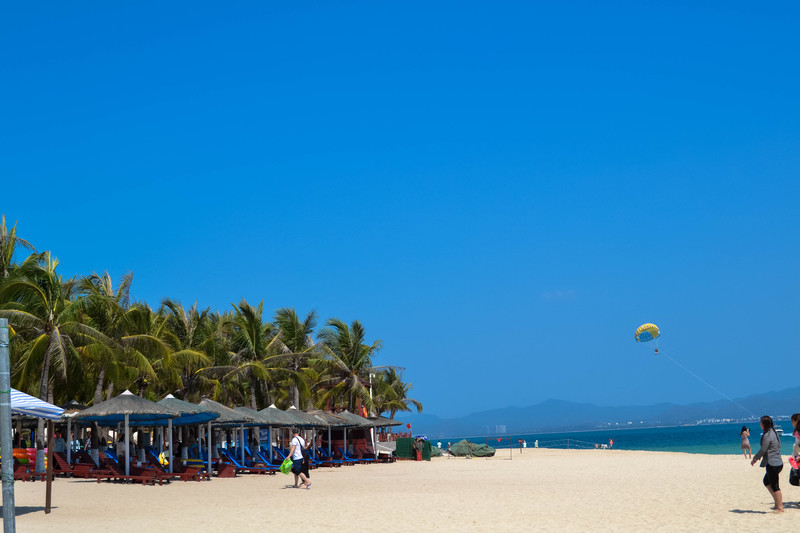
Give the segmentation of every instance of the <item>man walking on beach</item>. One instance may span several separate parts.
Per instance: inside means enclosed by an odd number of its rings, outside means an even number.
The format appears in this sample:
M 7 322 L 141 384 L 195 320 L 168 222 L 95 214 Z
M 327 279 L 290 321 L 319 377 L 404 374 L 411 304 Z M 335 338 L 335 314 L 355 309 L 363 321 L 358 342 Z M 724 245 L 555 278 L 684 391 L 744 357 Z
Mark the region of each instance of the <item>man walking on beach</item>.
M 300 432 L 298 428 L 293 428 L 292 431 L 293 437 L 290 443 L 291 447 L 289 456 L 291 457 L 293 465 L 292 466 L 292 473 L 294 474 L 295 480 L 294 486 L 298 489 L 298 482 L 301 478 L 303 483 L 299 486 L 305 486 L 308 490 L 312 484 L 302 471 L 304 449 L 306 446 L 305 440 L 299 435 Z

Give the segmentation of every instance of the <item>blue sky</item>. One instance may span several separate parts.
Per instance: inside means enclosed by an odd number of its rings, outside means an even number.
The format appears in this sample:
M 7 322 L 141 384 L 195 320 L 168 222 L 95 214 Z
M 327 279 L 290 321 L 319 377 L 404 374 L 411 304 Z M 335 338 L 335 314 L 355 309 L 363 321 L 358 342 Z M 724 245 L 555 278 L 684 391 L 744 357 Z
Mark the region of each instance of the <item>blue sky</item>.
M 732 397 L 796 386 L 800 250 L 800 97 L 796 32 L 800 10 L 795 2 L 564 2 L 231 2 L 48 2 L 5 6 L 0 43 L 5 51 L 0 148 L 1 210 L 24 238 L 58 256 L 64 276 L 108 271 L 116 278 L 133 271 L 133 296 L 156 307 L 163 296 L 224 310 L 242 298 L 271 310 L 286 306 L 365 324 L 369 338 L 385 344 L 374 364 L 400 365 L 427 413 L 451 417 L 487 408 L 529 405 L 553 398 L 610 405 L 718 400 L 718 394 L 632 337 L 643 321 L 660 324 L 662 350 Z

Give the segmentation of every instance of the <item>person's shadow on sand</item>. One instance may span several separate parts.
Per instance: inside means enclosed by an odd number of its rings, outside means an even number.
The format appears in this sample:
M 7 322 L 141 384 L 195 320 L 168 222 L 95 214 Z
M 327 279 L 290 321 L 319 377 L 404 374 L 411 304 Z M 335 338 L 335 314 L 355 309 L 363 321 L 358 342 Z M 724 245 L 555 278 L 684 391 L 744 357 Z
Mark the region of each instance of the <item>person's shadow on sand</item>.
M 747 510 L 737 509 L 733 509 L 729 511 L 737 514 L 769 514 L 765 511 Z

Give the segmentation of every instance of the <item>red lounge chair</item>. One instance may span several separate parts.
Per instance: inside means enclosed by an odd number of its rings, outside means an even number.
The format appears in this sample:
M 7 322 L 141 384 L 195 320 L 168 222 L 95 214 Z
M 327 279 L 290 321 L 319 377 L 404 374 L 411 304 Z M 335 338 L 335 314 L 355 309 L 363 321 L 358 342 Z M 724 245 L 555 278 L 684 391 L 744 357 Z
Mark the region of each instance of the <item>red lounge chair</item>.
M 194 480 L 198 481 L 208 477 L 200 468 L 190 467 L 185 467 L 178 465 L 174 465 L 174 473 L 169 473 L 161 464 L 156 456 L 148 450 L 146 452 L 146 457 L 150 466 L 159 473 L 160 477 L 174 477 L 184 481 Z
M 97 479 L 99 484 L 103 479 L 110 481 L 118 480 L 121 481 L 139 481 L 144 485 L 151 482 L 154 486 L 156 481 L 162 486 L 165 476 L 158 476 L 155 470 L 130 466 L 130 475 L 125 475 L 118 464 L 101 453 L 100 456 L 102 468 L 106 471 L 110 471 L 110 473 L 102 472 L 104 473 L 92 472 L 89 476 Z M 167 477 L 166 481 L 170 481 Z

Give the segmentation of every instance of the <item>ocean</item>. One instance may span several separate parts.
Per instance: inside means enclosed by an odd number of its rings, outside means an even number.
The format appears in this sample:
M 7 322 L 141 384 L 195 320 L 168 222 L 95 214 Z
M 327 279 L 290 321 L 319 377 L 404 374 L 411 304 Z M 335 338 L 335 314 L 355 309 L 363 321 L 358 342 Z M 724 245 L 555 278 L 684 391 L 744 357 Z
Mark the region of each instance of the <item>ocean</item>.
M 520 446 L 519 439 L 525 441 L 528 447 L 534 447 L 537 440 L 541 448 L 562 448 L 587 449 L 608 445 L 610 439 L 613 439 L 613 449 L 679 452 L 703 454 L 742 454 L 740 434 L 743 423 L 723 423 L 718 424 L 649 428 L 615 429 L 557 433 L 547 433 L 516 435 L 467 437 L 432 439 L 434 447 L 439 441 L 446 450 L 448 442 L 455 443 L 465 438 L 474 443 L 484 443 L 495 448 L 508 448 L 511 443 L 515 449 Z M 776 422 L 776 427 L 783 427 L 784 435 L 781 441 L 783 455 L 790 455 L 794 441 L 790 421 Z M 744 424 L 751 430 L 750 442 L 754 454 L 759 448 L 761 430 L 758 422 Z

